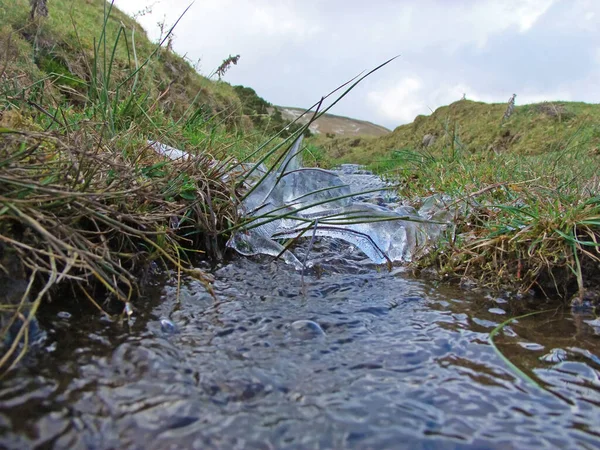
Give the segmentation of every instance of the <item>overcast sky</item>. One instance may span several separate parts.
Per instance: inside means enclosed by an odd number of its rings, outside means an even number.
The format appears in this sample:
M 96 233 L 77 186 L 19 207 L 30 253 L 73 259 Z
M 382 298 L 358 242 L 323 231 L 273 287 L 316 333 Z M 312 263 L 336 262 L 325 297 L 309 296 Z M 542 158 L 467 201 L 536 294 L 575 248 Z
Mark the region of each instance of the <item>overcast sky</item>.
M 517 105 L 554 99 L 600 103 L 600 0 L 214 0 L 196 0 L 175 30 L 174 49 L 194 61 L 200 59 L 200 73 L 210 75 L 228 55 L 241 54 L 241 60 L 223 77 L 226 82 L 253 87 L 260 96 L 276 105 L 307 107 L 336 87 L 364 70 L 368 70 L 396 55 L 400 57 L 367 79 L 330 112 L 367 120 L 392 128 L 461 98 L 491 102 L 506 102 L 513 93 L 517 93 Z M 173 23 L 189 4 L 190 0 L 116 0 L 116 5 L 131 15 L 151 5 L 152 13 L 137 18 L 154 40 L 158 35 L 157 21 Z

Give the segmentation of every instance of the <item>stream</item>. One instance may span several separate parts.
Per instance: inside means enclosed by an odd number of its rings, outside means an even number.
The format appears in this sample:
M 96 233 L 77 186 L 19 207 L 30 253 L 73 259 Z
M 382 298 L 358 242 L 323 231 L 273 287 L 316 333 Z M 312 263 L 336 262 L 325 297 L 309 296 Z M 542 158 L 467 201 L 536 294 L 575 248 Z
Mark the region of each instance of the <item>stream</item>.
M 37 318 L 49 336 L 0 382 L 0 447 L 10 449 L 39 448 L 76 449 L 332 449 L 355 448 L 465 449 L 600 448 L 600 338 L 591 313 L 576 313 L 526 298 L 516 300 L 414 278 L 401 267 L 388 271 L 344 240 L 317 238 L 312 246 L 304 240 L 295 253 L 302 256 L 311 248 L 305 272 L 266 255 L 250 257 L 234 256 L 227 262 L 211 268 L 217 300 L 213 299 L 199 282 L 184 278 L 178 289 L 175 273 L 158 275 L 137 303 L 131 323 L 114 323 L 91 312 L 84 298 L 65 311 L 52 304 Z M 533 309 L 552 310 L 524 318 L 504 327 L 494 340 L 503 355 L 531 378 L 520 377 L 489 343 L 490 331 L 506 320 Z

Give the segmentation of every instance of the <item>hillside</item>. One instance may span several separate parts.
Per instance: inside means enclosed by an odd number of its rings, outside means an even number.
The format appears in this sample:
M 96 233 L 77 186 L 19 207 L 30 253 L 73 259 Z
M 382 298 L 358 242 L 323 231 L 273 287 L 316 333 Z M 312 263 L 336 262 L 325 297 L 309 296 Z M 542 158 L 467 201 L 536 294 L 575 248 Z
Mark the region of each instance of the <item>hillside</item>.
M 88 0 L 83 4 L 76 4 L 70 0 L 53 0 L 49 5 L 49 17 L 37 17 L 35 21 L 30 20 L 29 0 L 17 0 L 9 2 L 2 0 L 0 11 L 0 61 L 5 62 L 1 66 L 0 88 L 4 100 L 17 97 L 53 108 L 67 104 L 74 111 L 83 109 L 98 99 L 113 96 L 113 105 L 133 94 L 125 109 L 108 111 L 119 116 L 112 118 L 122 123 L 111 123 L 112 127 L 125 128 L 133 123 L 139 125 L 156 111 L 165 120 L 193 120 L 196 125 L 204 123 L 237 134 L 255 135 L 254 142 L 287 128 L 282 138 L 295 131 L 301 126 L 289 126 L 289 121 L 280 115 L 270 117 L 266 110 L 271 105 L 249 88 L 205 77 L 198 73 L 189 61 L 171 50 L 166 29 L 162 46 L 149 40 L 145 31 L 136 21 L 105 0 Z M 28 111 L 35 116 L 39 111 Z
M 325 136 L 382 136 L 391 132 L 387 128 L 370 122 L 326 113 L 310 126 L 310 131 L 314 134 Z M 275 108 L 280 111 L 283 118 L 290 121 L 294 120 L 303 114 L 305 110 L 300 108 L 276 106 Z M 310 115 L 306 115 L 299 119 L 299 123 L 306 124 L 310 118 Z
M 507 104 L 491 104 L 462 100 L 438 109 L 429 116 L 419 116 L 411 123 L 397 127 L 393 132 L 377 138 L 343 137 L 321 141 L 322 166 L 351 161 L 361 163 L 397 182 L 400 195 L 408 204 L 418 207 L 430 202 L 441 203 L 453 217 L 451 231 L 429 255 L 414 262 L 417 268 L 434 268 L 441 280 L 455 280 L 468 286 L 481 285 L 525 293 L 534 289 L 542 295 L 559 295 L 567 299 L 575 292 L 574 305 L 600 300 L 598 240 L 600 221 L 600 105 L 557 101 L 515 107 L 511 116 L 503 120 Z
M 5 60 L 2 77 L 2 90 L 10 95 L 24 95 L 31 100 L 39 101 L 43 90 L 44 103 L 50 101 L 56 106 L 66 100 L 75 107 L 83 107 L 95 95 L 101 95 L 104 88 L 114 90 L 121 86 L 121 95 L 125 95 L 134 85 L 138 95 L 135 101 L 140 108 L 131 108 L 129 115 L 141 114 L 143 110 L 160 108 L 165 116 L 182 117 L 191 107 L 202 108 L 206 119 L 218 113 L 223 121 L 241 126 L 240 102 L 232 87 L 225 83 L 216 83 L 198 74 L 186 60 L 163 47 L 159 49 L 155 43 L 150 42 L 144 30 L 131 18 L 103 0 L 90 0 L 80 4 L 67 0 L 54 0 L 49 3 L 49 14 L 47 18 L 39 17 L 32 23 L 29 19 L 29 2 L 25 0 L 2 1 L 3 6 L 0 10 L 0 46 Z M 125 82 L 137 66 L 141 68 L 130 82 Z M 110 12 L 104 28 L 104 16 Z
M 415 150 L 424 148 L 423 140 L 426 135 L 435 136 L 435 141 L 427 150 L 432 152 L 460 147 L 472 152 L 484 154 L 491 152 L 535 155 L 564 148 L 565 145 L 582 147 L 594 152 L 600 144 L 600 105 L 568 102 L 550 102 L 530 105 L 516 106 L 513 113 L 507 121 L 502 121 L 507 104 L 489 104 L 465 100 L 461 100 L 450 105 L 441 107 L 429 116 L 417 116 L 412 123 L 400 126 L 390 133 L 375 139 L 340 138 L 325 142 L 323 146 L 329 158 L 336 162 L 356 162 L 384 167 L 388 167 L 395 151 L 408 149 Z

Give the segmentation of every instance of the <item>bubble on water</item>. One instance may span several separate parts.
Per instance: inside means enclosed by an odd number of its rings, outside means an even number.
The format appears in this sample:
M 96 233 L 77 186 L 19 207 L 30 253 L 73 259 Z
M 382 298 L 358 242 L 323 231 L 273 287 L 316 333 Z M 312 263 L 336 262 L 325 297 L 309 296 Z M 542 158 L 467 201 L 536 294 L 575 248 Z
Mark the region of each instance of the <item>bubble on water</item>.
M 597 318 L 593 320 L 584 320 L 584 322 L 591 326 L 597 334 L 600 334 L 600 319 L 598 318 Z
M 543 345 L 531 342 L 519 342 L 518 344 L 523 348 L 528 350 L 535 351 L 540 351 L 544 349 L 545 348 Z
M 167 319 L 161 319 L 160 321 L 161 329 L 164 333 L 171 334 L 173 334 L 177 332 L 177 328 L 175 324 L 171 321 Z
M 495 328 L 498 324 L 498 323 L 491 321 L 474 317 L 473 316 L 472 321 L 478 325 L 488 328 Z
M 72 316 L 69 312 L 63 311 L 57 313 L 57 317 L 61 318 L 62 319 L 70 319 Z
M 326 336 L 325 335 L 325 332 L 318 323 L 310 320 L 299 320 L 291 323 L 291 331 L 293 336 L 300 339 L 312 339 Z
M 559 348 L 555 348 L 545 355 L 544 355 L 539 359 L 545 362 L 552 363 L 558 363 L 566 360 L 567 358 L 567 352 L 563 349 Z

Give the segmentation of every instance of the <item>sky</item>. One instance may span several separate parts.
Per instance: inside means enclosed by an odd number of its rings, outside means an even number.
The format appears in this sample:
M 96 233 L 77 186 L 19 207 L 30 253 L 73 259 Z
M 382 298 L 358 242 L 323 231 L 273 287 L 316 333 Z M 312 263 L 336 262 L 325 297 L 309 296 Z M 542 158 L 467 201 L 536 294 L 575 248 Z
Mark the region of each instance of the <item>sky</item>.
M 368 71 L 395 56 L 399 57 L 368 77 L 332 109 L 331 113 L 370 121 L 392 129 L 461 98 L 489 102 L 506 102 L 515 92 L 517 105 L 554 100 L 600 102 L 600 0 L 238 0 L 196 0 L 175 28 L 173 46 L 175 51 L 195 63 L 199 60 L 199 73 L 209 77 L 228 55 L 241 55 L 240 61 L 225 74 L 223 81 L 251 87 L 268 102 L 282 106 L 308 107 L 345 82 L 364 71 Z M 159 21 L 172 26 L 192 0 L 115 0 L 116 6 L 138 19 L 153 40 L 159 39 Z M 152 12 L 135 16 L 148 8 Z

